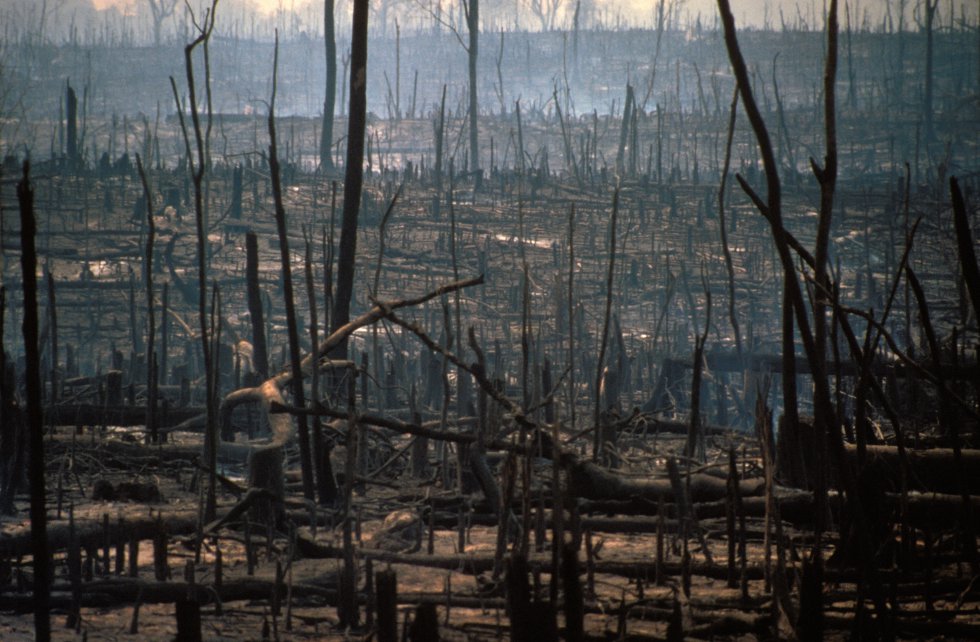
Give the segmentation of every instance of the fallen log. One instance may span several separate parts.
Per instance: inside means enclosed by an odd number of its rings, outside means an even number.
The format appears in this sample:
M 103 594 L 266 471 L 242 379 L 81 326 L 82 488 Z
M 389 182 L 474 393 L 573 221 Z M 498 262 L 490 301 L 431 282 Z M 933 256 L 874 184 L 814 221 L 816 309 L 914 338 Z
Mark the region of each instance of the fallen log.
M 910 490 L 939 493 L 980 495 L 980 450 L 970 449 L 961 450 L 962 477 L 958 472 L 961 468 L 954 464 L 953 449 L 935 448 L 916 450 L 906 448 L 909 467 L 908 486 Z M 899 491 L 902 465 L 897 446 L 868 445 L 864 468 L 864 473 L 876 478 L 885 490 Z M 857 446 L 847 444 L 845 448 L 846 457 L 850 464 L 856 467 L 858 460 Z
M 980 625 L 970 622 L 944 620 L 936 618 L 934 614 L 921 617 L 903 613 L 899 613 L 894 616 L 894 621 L 888 625 L 893 635 L 915 639 L 941 639 L 946 638 L 967 640 L 971 639 L 975 640 L 980 639 Z M 824 613 L 823 618 L 826 629 L 838 630 L 852 630 L 855 626 L 855 617 Z
M 494 567 L 494 555 L 477 555 L 461 554 L 433 555 L 410 553 L 401 553 L 375 549 L 360 548 L 358 557 L 388 564 L 402 564 L 411 566 L 452 570 L 463 573 L 478 574 L 492 571 Z M 608 559 L 595 561 L 593 571 L 634 578 L 653 578 L 657 562 L 646 560 L 625 560 Z M 313 540 L 306 529 L 298 529 L 296 535 L 297 549 L 303 557 L 318 559 L 335 559 L 343 557 L 343 548 Z M 717 579 L 727 579 L 727 568 L 723 565 L 691 561 L 689 568 L 691 574 Z M 532 555 L 528 560 L 529 569 L 550 572 L 552 561 L 550 554 Z M 665 561 L 661 572 L 667 575 L 681 575 L 683 564 L 679 561 Z M 764 571 L 762 564 L 750 564 L 745 571 L 749 580 L 762 579 Z
M 909 525 L 922 528 L 954 528 L 963 524 L 963 504 L 961 495 L 912 492 L 906 498 L 907 517 Z M 800 528 L 812 526 L 816 508 L 812 492 L 781 488 L 774 493 L 781 520 Z M 624 500 L 580 500 L 578 506 L 580 513 L 584 515 L 599 513 L 609 515 L 635 515 L 657 516 L 658 503 L 647 498 L 638 497 Z M 725 517 L 726 500 L 696 502 L 695 509 L 701 519 Z M 766 505 L 765 496 L 742 497 L 742 509 L 746 517 L 761 518 L 765 517 Z M 881 500 L 893 523 L 898 523 L 901 518 L 902 497 L 898 493 L 885 493 Z M 828 503 L 835 520 L 839 519 L 840 500 L 838 492 L 829 492 Z M 980 529 L 980 497 L 971 497 L 972 511 L 975 527 Z M 668 515 L 673 516 L 673 504 L 667 503 Z
M 216 597 L 222 602 L 249 600 L 269 600 L 277 591 L 281 599 L 286 598 L 287 587 L 284 583 L 268 579 L 250 577 L 223 579 L 219 588 L 212 584 L 148 581 L 136 578 L 114 577 L 84 583 L 84 590 L 80 597 L 82 607 L 108 607 L 131 603 L 174 603 L 180 600 L 190 599 L 200 604 L 214 603 Z M 336 602 L 338 591 L 320 583 L 304 582 L 294 582 L 289 589 L 293 598 L 319 597 L 328 602 Z M 16 613 L 31 611 L 32 598 L 29 594 L 17 593 L 0 593 L 0 612 Z M 69 608 L 72 604 L 71 588 L 63 584 L 52 586 L 51 606 L 55 608 Z
M 44 421 L 46 425 L 65 426 L 143 426 L 146 422 L 146 406 L 104 406 L 96 404 L 49 405 L 44 412 Z M 186 421 L 203 414 L 205 409 L 196 407 L 172 407 L 165 410 L 161 407 L 157 414 L 158 425 L 162 428 L 174 427 Z
M 122 507 L 115 505 L 112 510 L 98 511 L 97 516 L 86 517 L 76 514 L 74 524 L 75 536 L 81 548 L 95 548 L 103 546 L 107 541 L 112 545 L 128 542 L 133 539 L 140 540 L 150 539 L 160 531 L 161 522 L 168 535 L 183 535 L 195 532 L 198 522 L 198 511 L 193 508 L 147 514 L 146 506 L 136 505 Z M 30 525 L 24 524 L 0 533 L 0 559 L 30 555 L 31 547 Z M 49 520 L 47 531 L 49 551 L 67 549 L 71 542 L 71 532 L 68 519 L 58 520 Z M 111 513 L 114 518 L 110 520 L 108 537 L 103 527 L 102 514 Z
M 149 446 L 143 444 L 113 439 L 107 439 L 98 443 L 97 448 L 92 452 L 101 458 L 100 461 L 107 464 L 115 460 L 124 465 L 129 465 L 136 462 L 146 465 L 162 465 L 178 461 L 193 462 L 200 459 L 203 455 L 201 446 L 168 443 Z M 222 442 L 219 447 L 219 458 L 228 463 L 244 463 L 254 447 L 253 445 L 230 442 Z M 72 447 L 70 437 L 56 436 L 49 442 L 57 446 L 53 451 L 66 450 Z
M 670 479 L 655 479 L 627 477 L 592 463 L 583 461 L 571 461 L 568 466 L 568 474 L 569 494 L 575 497 L 593 500 L 634 498 L 656 503 L 661 498 L 669 502 L 673 502 L 674 494 Z M 691 501 L 698 502 L 723 499 L 727 494 L 726 479 L 703 473 L 696 473 L 690 476 L 688 487 Z M 761 496 L 764 491 L 764 481 L 760 478 L 739 481 L 741 497 Z
M 76 509 L 74 520 L 75 537 L 82 548 L 102 547 L 107 541 L 112 545 L 128 542 L 133 539 L 140 540 L 150 539 L 159 532 L 161 525 L 170 536 L 193 534 L 197 531 L 199 515 L 197 508 L 168 508 L 148 512 L 144 504 L 116 504 L 96 505 L 83 511 Z M 20 524 L 0 531 L 0 559 L 30 555 L 31 536 L 29 524 Z M 47 531 L 50 551 L 66 550 L 71 542 L 69 523 L 67 519 L 49 520 Z M 235 519 L 241 502 L 219 505 L 219 511 L 228 511 L 220 521 L 224 523 Z M 291 519 L 297 523 L 309 523 L 309 510 L 290 512 Z M 108 538 L 104 529 L 103 518 L 105 514 L 111 515 Z M 216 524 L 209 527 L 213 529 L 220 525 Z M 254 490 L 253 495 L 262 492 Z

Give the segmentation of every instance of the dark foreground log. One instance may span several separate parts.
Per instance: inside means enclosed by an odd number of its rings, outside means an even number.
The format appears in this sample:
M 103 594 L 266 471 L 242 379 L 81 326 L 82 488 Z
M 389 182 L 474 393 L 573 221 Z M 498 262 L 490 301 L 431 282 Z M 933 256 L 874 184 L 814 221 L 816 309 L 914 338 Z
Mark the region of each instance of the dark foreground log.
M 174 603 L 189 599 L 201 604 L 214 603 L 216 596 L 222 602 L 242 600 L 267 600 L 277 592 L 283 599 L 286 595 L 286 585 L 275 580 L 250 577 L 223 580 L 220 587 L 212 585 L 182 582 L 158 582 L 116 577 L 85 582 L 80 604 L 84 607 L 109 607 L 130 603 Z M 294 582 L 291 589 L 294 597 L 320 597 L 327 601 L 336 600 L 337 591 L 319 583 L 304 583 Z M 0 612 L 24 612 L 30 610 L 30 595 L 17 593 L 0 593 Z M 54 585 L 52 593 L 52 608 L 67 609 L 71 604 L 71 591 L 68 585 Z
M 961 495 L 911 492 L 906 498 L 907 520 L 910 526 L 936 528 L 951 528 L 963 524 L 963 503 Z M 800 528 L 812 527 L 816 508 L 812 492 L 780 488 L 774 493 L 781 520 Z M 622 516 L 657 516 L 658 504 L 643 498 L 624 500 L 587 500 L 579 502 L 579 510 L 584 515 L 593 513 Z M 655 521 L 649 517 L 631 520 L 627 517 L 594 518 L 582 517 L 583 526 L 597 530 L 613 530 L 615 524 L 622 523 L 622 532 L 655 532 L 646 530 L 655 526 Z M 725 500 L 697 502 L 694 507 L 700 519 L 725 518 Z M 766 501 L 764 496 L 742 498 L 742 509 L 746 517 L 761 518 L 765 517 Z M 895 524 L 901 519 L 902 499 L 898 493 L 885 493 L 881 498 L 884 509 Z M 975 527 L 980 527 L 980 497 L 971 497 L 972 511 Z M 839 493 L 831 492 L 828 499 L 835 520 L 839 518 Z M 667 503 L 668 515 L 673 516 L 673 506 Z
M 660 479 L 638 478 L 625 476 L 588 462 L 578 461 L 569 465 L 569 493 L 575 497 L 594 500 L 604 499 L 617 500 L 632 498 L 649 501 L 655 504 L 661 498 L 672 502 L 674 493 L 670 480 L 666 478 Z M 689 486 L 690 500 L 697 502 L 725 499 L 727 491 L 726 482 L 724 478 L 701 473 L 691 475 Z M 764 481 L 760 478 L 740 481 L 740 492 L 743 497 L 760 496 L 764 491 Z
M 46 424 L 60 426 L 144 426 L 146 422 L 146 408 L 142 406 L 104 406 L 96 404 L 71 404 L 45 407 L 44 420 Z M 204 414 L 204 407 L 183 407 L 179 408 L 160 409 L 157 414 L 158 428 L 171 428 Z
M 952 449 L 931 448 L 920 450 L 906 449 L 910 471 L 908 482 L 910 490 L 955 494 L 964 493 L 972 495 L 980 495 L 980 450 L 961 450 L 962 477 L 958 474 L 959 468 L 955 463 Z M 864 472 L 878 479 L 885 490 L 898 491 L 901 477 L 901 459 L 897 447 L 880 445 L 868 445 L 867 456 L 864 466 Z M 845 447 L 846 456 L 853 466 L 857 466 L 857 447 L 849 445 Z

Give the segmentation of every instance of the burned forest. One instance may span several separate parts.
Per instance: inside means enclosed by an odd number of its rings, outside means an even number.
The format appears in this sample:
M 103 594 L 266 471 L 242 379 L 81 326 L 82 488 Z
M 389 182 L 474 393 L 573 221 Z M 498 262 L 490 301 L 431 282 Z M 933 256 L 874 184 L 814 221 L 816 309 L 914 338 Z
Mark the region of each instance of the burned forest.
M 652 0 L 8 0 L 0 13 L 0 640 L 667 640 L 980 639 L 980 6 L 958 0 Z

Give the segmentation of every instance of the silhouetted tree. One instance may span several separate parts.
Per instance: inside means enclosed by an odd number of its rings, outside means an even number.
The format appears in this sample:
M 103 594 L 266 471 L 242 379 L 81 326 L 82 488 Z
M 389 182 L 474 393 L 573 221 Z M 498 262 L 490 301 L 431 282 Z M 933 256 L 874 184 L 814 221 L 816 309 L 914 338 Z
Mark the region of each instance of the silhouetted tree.
M 350 91 L 347 154 L 343 195 L 344 199 L 339 246 L 336 292 L 331 331 L 338 329 L 349 321 L 355 266 L 357 228 L 363 178 L 363 160 L 365 144 L 366 114 L 367 42 L 368 0 L 354 0 L 351 48 Z M 347 344 L 345 339 L 332 354 L 346 359 Z
M 173 15 L 178 0 L 146 0 L 150 8 L 153 24 L 154 45 L 159 46 L 162 40 L 162 26 L 164 21 Z

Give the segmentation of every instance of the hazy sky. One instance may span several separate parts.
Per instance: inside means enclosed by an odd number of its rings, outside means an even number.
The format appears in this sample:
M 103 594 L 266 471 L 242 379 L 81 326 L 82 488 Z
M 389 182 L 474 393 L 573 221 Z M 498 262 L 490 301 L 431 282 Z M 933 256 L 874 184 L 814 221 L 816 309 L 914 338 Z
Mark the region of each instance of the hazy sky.
M 795 25 L 802 19 L 811 27 L 821 27 L 824 8 L 829 0 L 729 0 L 738 26 L 762 26 L 767 15 L 772 28 L 780 28 L 780 11 L 788 24 Z M 637 23 L 653 25 L 656 0 L 591 0 L 597 5 L 614 14 L 618 12 L 633 16 Z M 852 19 L 856 25 L 866 16 L 874 27 L 878 26 L 887 7 L 891 5 L 894 11 L 903 0 L 846 0 L 850 8 Z M 681 6 L 683 12 L 692 17 L 700 14 L 704 22 L 712 25 L 717 11 L 717 0 L 667 0 Z M 293 7 L 299 8 L 320 0 L 245 0 L 251 4 L 269 12 L 276 11 L 280 6 L 288 10 Z M 958 15 L 963 9 L 971 19 L 975 19 L 978 8 L 977 0 L 940 0 L 940 14 L 947 14 L 951 5 Z M 131 9 L 136 4 L 144 4 L 147 0 L 91 0 L 98 10 L 110 6 L 127 6 Z M 499 3 L 511 4 L 516 0 L 481 0 L 484 6 L 492 6 Z M 907 8 L 907 17 L 911 18 L 913 7 L 921 0 L 904 0 Z M 565 8 L 574 6 L 574 0 L 560 0 Z M 844 0 L 840 0 L 841 22 L 844 18 Z M 371 0 L 372 4 L 387 1 L 395 2 L 399 0 Z M 444 7 L 458 0 L 443 0 Z M 191 0 L 195 6 L 204 0 Z M 428 4 L 428 0 L 419 0 L 420 4 Z

